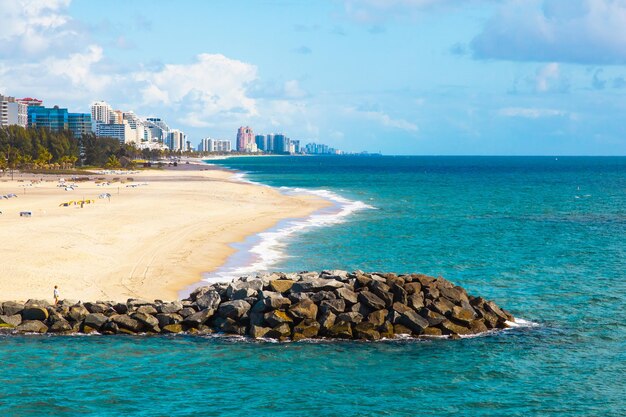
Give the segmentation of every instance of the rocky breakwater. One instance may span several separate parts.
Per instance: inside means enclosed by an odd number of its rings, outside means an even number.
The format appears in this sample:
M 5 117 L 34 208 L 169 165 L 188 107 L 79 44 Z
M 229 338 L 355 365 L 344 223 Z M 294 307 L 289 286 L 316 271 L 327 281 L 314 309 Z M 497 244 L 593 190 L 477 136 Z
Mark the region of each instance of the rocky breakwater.
M 24 304 L 13 302 L 3 302 L 0 307 L 0 331 L 11 333 L 48 333 L 61 334 L 84 333 L 117 334 L 174 334 L 179 333 L 202 334 L 218 333 L 282 340 L 295 340 L 317 338 L 378 340 L 402 335 L 416 337 L 457 337 L 506 328 L 514 319 L 512 315 L 491 301 L 468 295 L 464 289 L 444 279 L 419 274 L 401 275 L 390 273 L 372 273 L 337 271 L 325 271 L 321 273 L 309 272 L 294 274 L 275 273 L 241 278 L 230 283 L 220 283 L 198 288 L 186 300 L 169 302 L 130 299 L 125 303 L 101 302 L 74 302 L 66 300 L 54 306 L 42 300 L 30 300 Z

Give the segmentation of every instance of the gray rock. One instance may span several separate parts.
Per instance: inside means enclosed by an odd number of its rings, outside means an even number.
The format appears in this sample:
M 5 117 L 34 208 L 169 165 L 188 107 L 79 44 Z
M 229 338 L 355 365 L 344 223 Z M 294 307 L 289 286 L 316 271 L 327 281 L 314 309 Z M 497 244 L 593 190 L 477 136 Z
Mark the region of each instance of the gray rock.
M 177 313 L 184 308 L 180 301 L 173 301 L 175 302 L 161 304 L 157 306 L 157 309 L 158 313 L 165 314 L 172 314 Z M 214 293 L 217 294 L 218 299 L 219 299 L 219 295 L 220 294 Z M 200 307 L 203 308 L 209 308 L 207 307 Z
M 363 320 L 363 316 L 359 313 L 355 312 L 346 312 L 348 313 L 344 313 L 337 315 L 337 321 L 341 321 L 351 323 L 359 323 Z
M 161 329 L 166 326 L 172 324 L 177 324 L 182 322 L 184 318 L 180 315 L 175 313 L 160 313 L 155 316 L 158 321 L 159 324 L 158 324 Z
M 48 327 L 40 321 L 36 320 L 30 320 L 28 321 L 24 321 L 14 329 L 19 333 L 45 333 L 48 331 Z
M 334 292 L 330 291 L 318 291 L 320 292 L 308 293 L 304 293 L 302 294 L 307 294 L 309 299 L 311 299 L 313 302 L 318 303 L 324 300 L 330 300 L 337 299 L 337 297 Z
M 126 315 L 114 315 L 109 318 L 109 320 L 117 324 L 121 331 L 124 329 L 136 333 L 140 331 L 142 326 L 138 321 L 129 316 L 130 315 L 124 314 Z
M 128 313 L 128 307 L 126 304 L 122 303 L 117 303 L 112 306 L 112 307 L 116 314 L 124 314 Z
M 222 303 L 219 307 L 218 314 L 222 317 L 238 320 L 244 317 L 247 317 L 247 314 L 251 308 L 251 305 L 245 301 L 241 300 L 235 300 Z
M 183 319 L 183 324 L 192 326 L 196 327 L 207 322 L 214 314 L 214 310 L 210 309 L 204 309 L 187 317 Z
M 22 316 L 19 314 L 15 314 L 10 316 L 6 315 L 0 315 L 0 327 L 17 327 L 22 321 Z
M 342 299 L 336 299 L 332 300 L 324 300 L 320 302 L 320 311 L 324 312 L 329 311 L 333 312 L 336 315 L 345 312 L 346 308 L 346 302 Z
M 142 306 L 139 306 L 136 310 L 137 313 L 139 313 L 147 315 L 152 315 L 157 314 L 157 309 L 152 305 L 146 305 Z
M 335 323 L 336 319 L 336 315 L 329 310 L 323 313 L 322 313 L 319 319 L 319 322 L 321 327 L 321 331 L 323 332 L 327 332 Z
M 215 319 L 214 324 L 219 331 L 229 334 L 244 335 L 246 334 L 246 327 L 241 325 L 236 321 L 231 318 L 227 317 L 219 317 Z
M 57 320 L 49 327 L 48 331 L 52 333 L 71 333 L 73 329 L 69 322 L 65 320 Z
M 185 318 L 194 314 L 198 311 L 197 310 L 191 307 L 185 307 L 177 313 L 181 315 L 181 316 Z
M 263 291 L 259 294 L 263 299 L 265 306 L 265 310 L 279 309 L 283 309 L 288 307 L 292 304 L 290 299 L 277 292 Z
M 210 290 L 205 293 L 196 299 L 196 305 L 201 309 L 208 309 L 217 310 L 221 301 L 221 298 L 218 292 L 213 290 Z
M 384 309 L 386 306 L 385 301 L 376 295 L 371 292 L 367 291 L 362 291 L 358 293 L 358 300 L 364 304 L 368 307 L 373 310 L 377 310 Z
M 89 313 L 85 318 L 83 323 L 88 326 L 95 330 L 98 330 L 107 322 L 108 318 L 104 314 L 100 313 Z
M 129 309 L 133 310 L 143 305 L 151 305 L 152 303 L 146 300 L 131 298 L 127 300 L 127 305 Z
M 400 285 L 394 283 L 391 287 L 391 289 L 393 296 L 393 302 L 400 302 L 400 303 L 408 305 L 408 295 L 406 290 Z
M 282 323 L 273 328 L 266 333 L 265 337 L 270 338 L 282 340 L 287 340 L 291 334 L 291 330 L 290 326 L 286 323 Z
M 388 315 L 388 310 L 384 309 L 383 309 L 372 312 L 373 313 L 368 314 L 367 321 L 371 323 L 375 326 L 380 326 L 384 324 Z
M 274 310 L 264 314 L 264 318 L 265 322 L 273 328 L 281 324 L 285 323 L 289 323 L 293 322 L 292 318 L 288 316 L 286 312 L 279 310 Z
M 357 302 L 357 294 L 353 291 L 347 288 L 340 288 L 335 291 L 339 299 L 342 299 L 349 303 L 354 304 L 358 303 Z
M 331 291 L 335 289 L 341 288 L 345 285 L 343 283 L 337 280 L 332 279 L 312 278 L 307 279 L 299 281 L 294 283 L 290 290 L 292 293 L 305 292 L 317 292 L 325 290 L 327 291 Z
M 85 309 L 86 308 L 89 313 L 103 313 L 101 314 L 109 313 L 111 309 L 111 307 L 103 303 L 95 303 L 88 302 L 84 303 L 84 305 Z
M 428 321 L 422 317 L 412 310 L 409 310 L 401 313 L 400 321 L 399 323 L 405 326 L 410 329 L 413 333 L 417 334 L 421 334 L 425 331 L 423 330 L 429 326 Z
M 103 334 L 110 335 L 119 333 L 119 327 L 116 323 L 109 321 L 108 321 L 101 327 L 100 332 Z
M 318 306 L 310 300 L 302 300 L 302 301 L 294 305 L 289 308 L 289 312 L 293 317 L 301 319 L 309 319 L 314 320 L 317 316 L 318 310 Z
M 158 324 L 159 324 L 158 320 L 152 315 L 140 312 L 136 312 L 131 315 L 132 318 L 136 320 L 143 325 L 143 328 L 148 331 L 156 332 L 160 331 Z M 139 309 L 146 306 L 144 306 L 137 308 Z
M 19 303 L 11 301 L 7 301 L 2 304 L 3 312 L 4 315 L 8 316 L 12 316 L 21 312 L 24 308 L 24 304 Z
M 233 293 L 231 298 L 234 300 L 242 300 L 247 298 L 256 297 L 258 293 L 258 291 L 252 288 L 241 288 Z
M 50 307 L 50 303 L 46 300 L 36 299 L 30 299 L 24 304 L 24 308 L 30 308 L 37 307 L 44 308 Z

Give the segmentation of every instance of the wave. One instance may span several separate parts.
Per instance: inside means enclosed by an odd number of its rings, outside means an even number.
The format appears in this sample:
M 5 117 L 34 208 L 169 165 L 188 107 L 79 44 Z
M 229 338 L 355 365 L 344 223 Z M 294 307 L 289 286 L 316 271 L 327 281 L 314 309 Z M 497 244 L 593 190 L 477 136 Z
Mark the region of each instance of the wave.
M 376 208 L 361 201 L 348 199 L 332 191 L 324 189 L 309 189 L 297 187 L 277 187 L 280 192 L 287 195 L 298 195 L 307 194 L 316 196 L 331 202 L 332 206 L 320 210 L 305 218 L 283 220 L 273 228 L 253 236 L 241 245 L 233 245 L 239 251 L 229 259 L 226 264 L 214 271 L 204 274 L 203 281 L 208 283 L 223 282 L 229 282 L 236 278 L 268 271 L 281 260 L 287 257 L 285 247 L 288 240 L 294 236 L 313 229 L 335 225 L 345 222 L 349 216 L 360 210 L 374 209 Z M 246 172 L 235 172 L 234 181 L 269 187 L 268 185 L 249 180 Z

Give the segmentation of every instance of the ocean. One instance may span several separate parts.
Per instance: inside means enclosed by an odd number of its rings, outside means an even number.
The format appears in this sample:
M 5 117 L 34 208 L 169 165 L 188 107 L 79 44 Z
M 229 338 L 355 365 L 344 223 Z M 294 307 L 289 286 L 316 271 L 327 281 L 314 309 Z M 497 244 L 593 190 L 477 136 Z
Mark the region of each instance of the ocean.
M 0 337 L 0 416 L 118 416 L 274 415 L 371 416 L 626 416 L 626 271 L 626 157 L 497 157 L 323 156 L 297 157 L 232 158 L 210 162 L 239 171 L 241 179 L 279 188 L 285 193 L 310 193 L 330 199 L 334 205 L 306 219 L 289 219 L 235 247 L 240 250 L 222 268 L 204 277 L 209 281 L 262 270 L 294 271 L 332 269 L 426 273 L 447 278 L 475 294 L 490 298 L 523 320 L 524 325 L 492 335 L 455 340 L 360 342 L 263 343 L 223 337 L 196 337 L 50 336 Z

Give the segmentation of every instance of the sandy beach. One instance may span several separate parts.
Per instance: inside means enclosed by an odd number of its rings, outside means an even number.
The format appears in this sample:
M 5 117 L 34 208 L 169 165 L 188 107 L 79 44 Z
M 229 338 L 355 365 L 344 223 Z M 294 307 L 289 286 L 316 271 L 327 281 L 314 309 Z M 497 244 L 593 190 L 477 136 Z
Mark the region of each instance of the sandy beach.
M 234 251 L 230 244 L 242 241 L 248 236 L 270 228 L 283 219 L 305 217 L 330 203 L 312 196 L 286 196 L 270 188 L 236 181 L 232 173 L 202 164 L 191 164 L 163 170 L 148 170 L 127 174 L 90 175 L 90 181 L 76 182 L 65 176 L 66 184 L 76 184 L 73 191 L 59 187 L 59 176 L 18 175 L 12 180 L 9 174 L 0 177 L 0 196 L 13 193 L 18 196 L 8 199 L 0 198 L 0 266 L 0 300 L 51 299 L 54 284 L 59 286 L 62 298 L 81 300 L 101 300 L 124 301 L 129 298 L 175 300 L 179 291 L 201 280 L 203 273 L 219 267 Z M 59 206 L 67 201 L 94 200 L 91 204 Z M 32 217 L 20 217 L 20 211 L 32 211 Z M 97 198 L 102 192 L 111 194 L 111 198 Z

